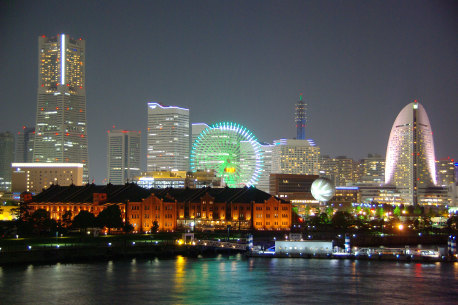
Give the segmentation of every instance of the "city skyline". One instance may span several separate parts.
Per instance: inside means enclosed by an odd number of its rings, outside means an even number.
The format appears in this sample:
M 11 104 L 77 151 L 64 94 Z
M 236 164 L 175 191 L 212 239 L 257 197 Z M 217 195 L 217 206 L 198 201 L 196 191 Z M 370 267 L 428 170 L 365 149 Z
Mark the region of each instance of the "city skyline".
M 96 3 L 33 3 L 2 3 L 0 27 L 5 44 L 0 51 L 2 65 L 0 91 L 1 110 L 5 118 L 0 124 L 0 131 L 16 133 L 24 125 L 31 126 L 35 123 L 37 59 L 36 38 L 43 35 L 51 36 L 61 33 L 86 40 L 88 138 L 89 142 L 90 176 L 101 182 L 105 175 L 106 153 L 105 131 L 113 125 L 128 130 L 145 130 L 146 122 L 145 104 L 150 101 L 190 108 L 190 123 L 204 122 L 210 124 L 219 121 L 234 121 L 248 127 L 263 142 L 295 137 L 294 106 L 301 92 L 309 107 L 309 119 L 305 135 L 315 140 L 323 154 L 348 156 L 357 159 L 371 153 L 384 155 L 391 125 L 400 108 L 416 99 L 425 106 L 433 126 L 437 159 L 455 156 L 458 143 L 450 140 L 458 126 L 452 115 L 457 112 L 457 75 L 456 5 L 446 1 L 431 3 L 414 1 L 396 2 L 305 3 L 292 1 L 282 5 L 276 2 L 227 3 L 198 1 L 191 4 L 133 2 L 125 11 L 121 6 L 124 2 L 115 2 L 109 14 L 103 12 L 104 1 Z M 78 18 L 59 13 L 71 8 L 83 12 Z M 127 41 L 122 45 L 115 42 L 122 39 Z

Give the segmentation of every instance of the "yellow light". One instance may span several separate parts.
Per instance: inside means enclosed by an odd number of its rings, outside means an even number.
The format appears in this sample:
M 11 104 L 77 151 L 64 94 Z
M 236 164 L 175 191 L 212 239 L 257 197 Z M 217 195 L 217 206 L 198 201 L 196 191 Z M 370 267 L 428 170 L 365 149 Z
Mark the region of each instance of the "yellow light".
M 235 173 L 236 169 L 233 167 L 228 167 L 224 169 L 225 172 L 230 173 Z
M 399 223 L 398 228 L 401 232 L 404 228 L 404 225 L 403 224 L 400 224 Z

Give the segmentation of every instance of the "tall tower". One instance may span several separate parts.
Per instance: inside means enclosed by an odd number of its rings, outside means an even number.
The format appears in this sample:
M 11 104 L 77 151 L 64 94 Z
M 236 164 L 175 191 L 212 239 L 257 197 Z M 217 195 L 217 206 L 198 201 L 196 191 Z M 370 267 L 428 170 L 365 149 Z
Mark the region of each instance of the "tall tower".
M 65 34 L 60 34 L 54 37 L 39 36 L 38 63 L 38 83 L 36 129 L 33 157 L 33 162 L 64 163 L 83 163 L 83 181 L 88 183 L 88 156 L 86 112 L 85 63 L 85 41 L 81 39 L 76 40 Z
M 133 179 L 136 176 L 140 175 L 140 132 L 138 131 L 112 130 L 108 132 L 108 177 L 108 181 L 113 184 L 123 184 L 129 180 Z
M 306 139 L 305 134 L 305 130 L 307 119 L 306 115 L 307 110 L 307 106 L 308 106 L 303 100 L 302 94 L 300 94 L 299 100 L 296 104 L 295 111 L 295 120 L 297 132 L 296 140 L 304 140 Z
M 189 109 L 173 106 L 164 106 L 155 102 L 149 102 L 148 107 L 147 147 L 147 171 L 189 171 L 189 160 L 190 140 L 189 135 L 190 131 L 189 118 Z
M 397 117 L 392 127 L 389 139 L 386 156 L 385 177 L 385 184 L 394 185 L 401 193 L 404 199 L 410 204 L 416 205 L 418 202 L 418 196 L 421 190 L 431 186 L 436 185 L 436 174 L 434 146 L 432 132 L 430 123 L 424 107 L 416 101 L 404 107 Z

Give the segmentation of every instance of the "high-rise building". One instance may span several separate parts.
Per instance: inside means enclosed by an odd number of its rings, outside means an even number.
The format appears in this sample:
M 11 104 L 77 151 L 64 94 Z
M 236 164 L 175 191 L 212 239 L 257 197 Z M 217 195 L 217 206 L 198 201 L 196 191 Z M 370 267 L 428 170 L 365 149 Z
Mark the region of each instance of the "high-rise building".
M 307 175 L 318 175 L 320 167 L 319 160 L 320 152 L 320 148 L 314 144 L 312 140 L 281 139 L 279 139 L 274 141 L 274 145 L 272 149 L 272 173 Z
M 141 138 L 140 131 L 110 130 L 108 133 L 108 148 L 107 159 L 108 174 L 107 176 L 109 183 L 119 185 L 124 184 L 128 181 L 130 181 L 135 177 L 140 175 L 140 168 L 141 162 L 140 158 L 141 154 L 140 141 Z
M 198 137 L 202 131 L 203 131 L 209 127 L 210 126 L 205 123 L 192 123 L 191 128 L 192 137 L 191 142 L 191 148 L 192 146 L 192 145 Z
M 260 143 L 260 150 L 262 154 L 263 167 L 262 167 L 258 183 L 255 187 L 265 192 L 269 193 L 270 187 L 270 175 L 272 172 L 272 154 L 274 145 L 272 144 L 264 143 Z
M 189 109 L 173 106 L 164 106 L 155 102 L 149 102 L 148 107 L 147 147 L 147 171 L 188 171 L 189 167 L 189 158 L 190 142 L 189 135 L 190 131 L 189 118 Z
M 359 166 L 359 176 L 358 182 L 365 184 L 381 185 L 384 183 L 385 163 L 385 158 L 377 154 L 368 154 L 368 156 L 360 161 Z
M 456 183 L 455 178 L 455 159 L 445 158 L 436 161 L 437 181 L 437 185 L 440 186 L 448 186 Z
M 295 109 L 295 120 L 297 132 L 297 136 L 296 139 L 299 140 L 306 140 L 305 134 L 305 130 L 307 121 L 307 105 L 303 100 L 302 94 L 301 93 L 299 100 L 296 104 Z
M 0 191 L 11 191 L 11 163 L 14 162 L 14 148 L 15 142 L 14 135 L 9 132 L 0 133 Z
M 39 36 L 38 51 L 38 82 L 36 128 L 33 156 L 33 162 L 58 163 L 84 163 L 83 180 L 88 182 L 88 151 L 86 117 L 85 59 L 85 41 L 81 39 L 74 39 L 64 33 L 53 37 Z
M 33 162 L 33 151 L 35 135 L 35 127 L 28 127 L 24 126 L 22 131 L 17 133 L 16 137 L 15 150 L 15 162 L 24 163 L 28 163 Z
M 385 183 L 388 185 L 394 185 L 401 193 L 407 203 L 415 205 L 418 203 L 418 197 L 421 192 L 427 188 L 436 185 L 436 177 L 435 156 L 433 138 L 431 126 L 426 112 L 423 106 L 416 101 L 414 101 L 403 108 L 397 117 L 392 127 L 387 148 L 385 174 Z
M 328 155 L 320 157 L 320 176 L 329 178 L 336 186 L 345 186 L 354 184 L 358 179 L 357 167 L 357 163 L 352 159 L 345 156 L 338 156 L 332 159 Z

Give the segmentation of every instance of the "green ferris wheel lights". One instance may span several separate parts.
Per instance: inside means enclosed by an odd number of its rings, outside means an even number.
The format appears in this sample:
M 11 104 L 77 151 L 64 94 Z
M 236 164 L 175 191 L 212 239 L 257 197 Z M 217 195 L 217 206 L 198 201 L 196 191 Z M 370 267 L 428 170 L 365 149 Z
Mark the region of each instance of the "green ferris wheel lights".
M 232 187 L 236 187 L 251 186 L 257 184 L 262 167 L 262 156 L 259 143 L 252 133 L 242 125 L 230 122 L 220 122 L 213 125 L 202 131 L 192 146 L 190 163 L 192 172 L 200 170 L 213 170 L 218 177 L 222 177 L 227 186 Z

